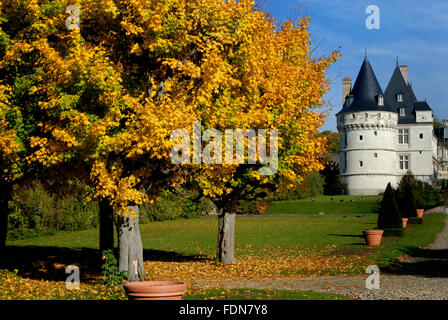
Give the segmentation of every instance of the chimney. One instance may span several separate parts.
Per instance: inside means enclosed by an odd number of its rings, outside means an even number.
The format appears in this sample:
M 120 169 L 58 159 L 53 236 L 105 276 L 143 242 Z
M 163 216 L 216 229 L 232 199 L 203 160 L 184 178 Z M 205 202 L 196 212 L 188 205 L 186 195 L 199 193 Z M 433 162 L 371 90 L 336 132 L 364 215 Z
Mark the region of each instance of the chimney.
M 399 66 L 401 72 L 406 83 L 407 85 L 408 83 L 407 69 L 407 65 L 403 65 Z
M 443 121 L 443 127 L 448 127 L 448 118 L 444 118 Z
M 347 78 L 343 78 L 343 106 L 345 103 L 346 97 L 350 94 L 351 90 L 351 85 L 352 83 L 350 78 L 346 77 Z

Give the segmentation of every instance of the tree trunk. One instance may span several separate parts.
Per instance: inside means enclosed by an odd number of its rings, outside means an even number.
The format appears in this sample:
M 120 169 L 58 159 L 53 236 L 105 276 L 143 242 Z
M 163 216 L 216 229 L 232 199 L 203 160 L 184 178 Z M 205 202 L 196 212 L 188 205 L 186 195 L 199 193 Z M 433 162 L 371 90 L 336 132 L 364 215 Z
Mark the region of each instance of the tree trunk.
M 235 261 L 234 254 L 234 242 L 235 220 L 235 212 L 230 212 L 224 208 L 220 208 L 218 212 L 218 240 L 217 255 L 218 261 L 224 264 L 232 263 Z
M 0 184 L 0 252 L 3 252 L 6 246 L 6 242 L 8 227 L 8 223 L 9 209 L 8 204 L 12 197 L 12 184 L 7 182 L 2 181 Z
M 129 208 L 137 215 L 133 218 L 127 217 L 122 214 L 118 217 L 117 225 L 118 241 L 118 257 L 119 271 L 128 271 L 128 281 L 143 281 L 145 278 L 145 272 L 143 262 L 143 249 L 139 227 L 139 216 L 140 212 L 138 206 L 130 206 Z
M 99 224 L 100 226 L 99 231 L 100 235 L 99 243 L 100 253 L 107 249 L 114 250 L 114 226 L 113 213 L 114 215 L 113 209 L 108 200 L 102 199 L 99 203 Z

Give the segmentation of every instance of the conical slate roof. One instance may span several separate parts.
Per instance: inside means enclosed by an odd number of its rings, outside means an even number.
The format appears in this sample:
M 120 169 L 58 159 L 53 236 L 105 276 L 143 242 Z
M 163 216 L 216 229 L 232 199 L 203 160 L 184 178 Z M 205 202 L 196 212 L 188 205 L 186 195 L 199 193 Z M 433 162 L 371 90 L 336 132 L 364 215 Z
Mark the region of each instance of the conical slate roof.
M 388 105 L 385 98 L 384 106 L 378 106 L 378 96 L 384 94 L 378 82 L 374 72 L 367 57 L 365 58 L 349 97 L 352 96 L 350 100 L 348 97 L 342 110 L 338 114 L 349 112 L 370 111 L 376 111 L 374 110 L 383 111 L 396 112 L 393 108 Z
M 417 101 L 416 97 L 410 84 L 407 83 L 402 74 L 398 65 L 394 71 L 390 81 L 385 92 L 385 100 L 387 104 L 391 106 L 397 113 L 401 107 L 405 109 L 405 116 L 399 116 L 398 121 L 399 124 L 412 123 L 416 123 L 415 111 L 431 111 L 431 109 L 427 103 L 422 101 L 421 102 Z M 397 101 L 397 94 L 403 94 L 403 101 L 401 102 Z

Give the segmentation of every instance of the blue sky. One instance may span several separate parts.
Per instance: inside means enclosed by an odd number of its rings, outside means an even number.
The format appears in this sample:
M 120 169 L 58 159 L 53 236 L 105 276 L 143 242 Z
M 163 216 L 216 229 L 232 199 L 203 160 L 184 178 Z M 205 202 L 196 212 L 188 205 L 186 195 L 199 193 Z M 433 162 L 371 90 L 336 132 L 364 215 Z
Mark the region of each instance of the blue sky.
M 418 100 L 426 100 L 440 120 L 448 116 L 448 2 L 444 0 L 372 0 L 368 1 L 358 0 L 256 0 L 259 5 L 270 12 L 279 20 L 306 15 L 312 17 L 310 30 L 317 55 L 325 55 L 341 46 L 342 58 L 329 69 L 328 76 L 331 82 L 331 89 L 325 98 L 332 109 L 322 129 L 336 131 L 336 120 L 334 115 L 340 110 L 342 103 L 342 78 L 348 76 L 354 82 L 367 50 L 369 59 L 381 86 L 385 90 L 396 65 L 397 55 L 401 64 L 408 65 L 408 76 Z M 365 22 L 369 15 L 365 13 L 368 5 L 377 5 L 380 10 L 380 30 L 366 29 Z

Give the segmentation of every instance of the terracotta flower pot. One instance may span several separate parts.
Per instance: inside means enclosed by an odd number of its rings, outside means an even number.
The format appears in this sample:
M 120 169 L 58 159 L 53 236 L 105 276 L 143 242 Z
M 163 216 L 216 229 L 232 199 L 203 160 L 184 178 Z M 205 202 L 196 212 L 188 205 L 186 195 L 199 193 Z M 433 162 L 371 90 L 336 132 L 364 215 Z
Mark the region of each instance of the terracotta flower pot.
M 370 246 L 379 246 L 381 242 L 382 236 L 384 232 L 384 230 L 364 230 L 363 232 L 366 242 L 367 245 Z
M 181 300 L 186 290 L 186 284 L 181 282 L 173 281 L 151 281 L 147 282 L 127 282 L 124 286 L 126 292 L 130 300 Z
M 424 209 L 417 209 L 417 214 L 419 218 L 422 218 L 423 217 Z
M 408 218 L 402 218 L 403 224 L 403 228 L 406 228 L 408 220 Z

